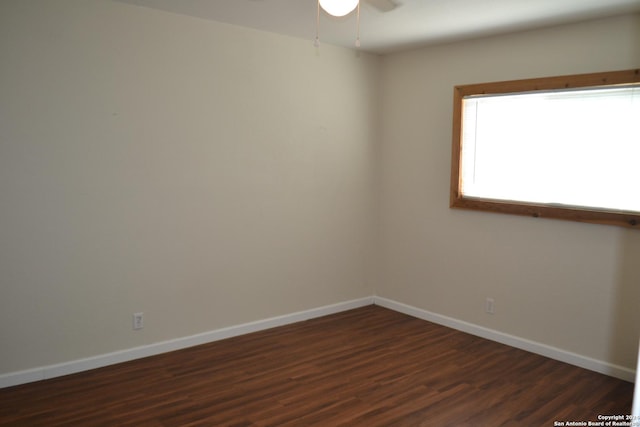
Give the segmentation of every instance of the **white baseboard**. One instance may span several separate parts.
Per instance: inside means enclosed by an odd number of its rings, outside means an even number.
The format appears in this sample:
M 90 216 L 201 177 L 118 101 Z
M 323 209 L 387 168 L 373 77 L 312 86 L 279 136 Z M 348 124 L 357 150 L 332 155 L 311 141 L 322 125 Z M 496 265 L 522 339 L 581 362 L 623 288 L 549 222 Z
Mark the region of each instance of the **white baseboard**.
M 78 360 L 0 375 L 0 388 L 8 387 L 57 377 L 164 353 L 289 324 L 374 304 L 418 318 L 527 351 L 627 381 L 633 382 L 636 374 L 634 370 L 522 338 L 435 313 L 378 296 L 371 296 L 280 316 L 219 329 L 203 333 Z
M 3 388 L 66 375 L 124 362 L 194 346 L 267 329 L 340 312 L 373 304 L 373 296 L 353 300 L 261 320 L 215 330 L 199 334 L 156 343 L 148 345 L 53 365 L 0 375 L 0 388 Z
M 477 336 L 537 354 L 583 368 L 627 381 L 633 382 L 636 374 L 634 370 L 621 366 L 602 361 L 537 342 L 518 337 L 446 316 L 425 310 L 378 296 L 374 296 L 374 304 L 399 312 Z

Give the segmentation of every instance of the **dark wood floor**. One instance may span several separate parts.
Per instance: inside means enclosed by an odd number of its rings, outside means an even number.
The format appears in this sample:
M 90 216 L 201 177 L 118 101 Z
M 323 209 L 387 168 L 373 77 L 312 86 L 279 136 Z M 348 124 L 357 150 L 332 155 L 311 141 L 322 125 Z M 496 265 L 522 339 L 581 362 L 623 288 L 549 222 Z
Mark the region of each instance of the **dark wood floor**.
M 553 426 L 555 421 L 594 421 L 599 414 L 626 414 L 630 412 L 633 389 L 632 384 L 469 335 L 375 306 L 363 308 L 183 350 L 60 378 L 0 390 L 0 425 L 5 426 L 331 426 Z

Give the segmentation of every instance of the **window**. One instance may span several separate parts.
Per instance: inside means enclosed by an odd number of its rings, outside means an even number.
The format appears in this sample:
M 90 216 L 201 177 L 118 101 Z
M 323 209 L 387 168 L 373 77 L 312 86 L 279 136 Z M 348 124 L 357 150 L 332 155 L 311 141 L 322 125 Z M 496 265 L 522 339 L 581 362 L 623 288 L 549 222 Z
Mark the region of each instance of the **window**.
M 623 71 L 460 86 L 455 87 L 450 207 L 620 225 L 640 228 L 640 70 Z

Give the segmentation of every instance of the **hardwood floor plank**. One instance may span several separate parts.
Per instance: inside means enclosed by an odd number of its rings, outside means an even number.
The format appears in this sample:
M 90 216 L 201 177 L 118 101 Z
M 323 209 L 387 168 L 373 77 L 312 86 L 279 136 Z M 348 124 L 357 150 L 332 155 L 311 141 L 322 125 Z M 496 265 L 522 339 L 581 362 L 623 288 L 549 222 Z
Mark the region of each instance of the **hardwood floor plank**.
M 0 426 L 149 426 L 153 427 L 218 426 L 268 427 L 272 426 L 553 426 L 554 421 L 594 421 L 598 414 L 626 414 L 630 411 L 633 385 L 629 383 L 466 334 L 376 306 L 369 306 L 337 314 L 69 376 L 0 390 Z

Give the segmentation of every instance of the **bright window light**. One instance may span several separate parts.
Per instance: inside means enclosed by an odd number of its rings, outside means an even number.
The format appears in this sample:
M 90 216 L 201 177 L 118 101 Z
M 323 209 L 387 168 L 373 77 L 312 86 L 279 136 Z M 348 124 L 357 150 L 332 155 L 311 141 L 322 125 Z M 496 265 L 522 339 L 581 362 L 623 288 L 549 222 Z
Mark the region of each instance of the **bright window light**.
M 456 208 L 633 227 L 640 228 L 640 69 L 462 85 L 454 87 L 452 157 L 450 195 L 450 207 Z
M 525 93 L 521 94 L 465 97 L 463 101 L 462 194 L 469 197 L 594 208 L 607 210 L 640 212 L 640 191 L 636 186 L 640 181 L 640 87 L 632 87 Z

